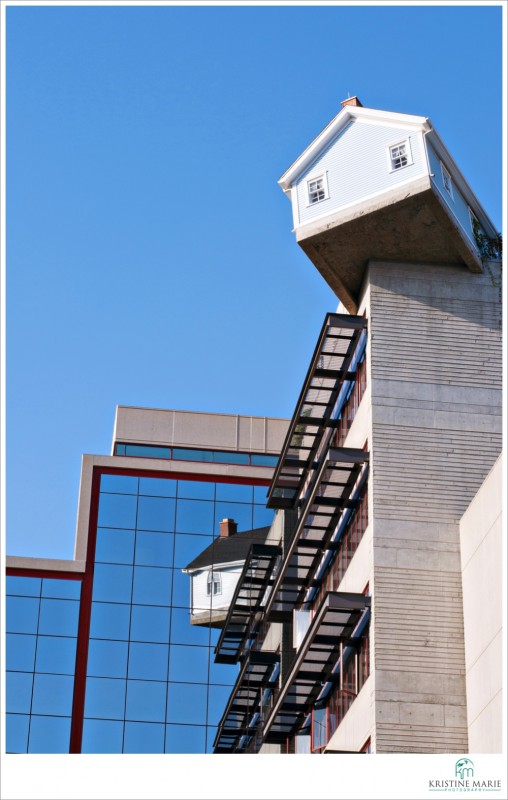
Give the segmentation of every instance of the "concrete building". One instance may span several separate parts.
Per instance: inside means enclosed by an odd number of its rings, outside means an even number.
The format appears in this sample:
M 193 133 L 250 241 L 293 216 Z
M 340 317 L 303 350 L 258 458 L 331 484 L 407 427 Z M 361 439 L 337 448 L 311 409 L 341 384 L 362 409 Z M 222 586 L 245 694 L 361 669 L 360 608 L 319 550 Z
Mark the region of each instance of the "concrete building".
M 287 427 L 287 421 L 266 418 L 118 407 L 111 456 L 83 456 L 74 561 L 7 557 L 7 752 L 52 753 L 210 753 L 218 721 L 237 674 L 236 666 L 215 664 L 212 655 L 220 631 L 191 625 L 190 579 L 182 570 L 206 547 L 211 574 L 222 567 L 214 558 L 215 547 L 222 562 L 221 520 L 234 518 L 239 532 L 230 537 L 230 550 L 237 535 L 241 553 L 258 542 L 260 528 L 265 539 L 274 513 L 266 509 L 266 493 Z M 210 584 L 209 610 L 199 609 L 209 623 L 226 586 Z M 234 591 L 235 572 L 228 591 Z
M 216 752 L 501 752 L 501 704 L 500 455 L 502 442 L 501 261 L 486 259 L 485 241 L 497 246 L 495 230 L 428 119 L 364 109 L 353 97 L 279 181 L 291 200 L 297 240 L 351 314 L 331 314 L 326 317 L 269 491 L 269 504 L 286 518 L 278 539 L 284 553 L 278 570 L 265 578 L 270 589 L 245 615 L 246 636 L 236 654 L 243 666 L 222 719 L 215 744 Z M 239 609 L 232 608 L 222 636 L 234 640 Z

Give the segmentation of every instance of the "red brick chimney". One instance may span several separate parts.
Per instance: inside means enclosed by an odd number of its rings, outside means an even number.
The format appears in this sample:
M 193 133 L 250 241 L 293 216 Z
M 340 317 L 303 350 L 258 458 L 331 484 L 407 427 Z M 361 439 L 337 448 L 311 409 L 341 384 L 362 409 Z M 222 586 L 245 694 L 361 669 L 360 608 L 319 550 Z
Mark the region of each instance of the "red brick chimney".
M 343 101 L 341 101 L 341 104 L 342 108 L 349 106 L 364 107 L 363 106 L 361 102 L 357 96 L 353 96 Z
M 237 530 L 237 523 L 233 519 L 229 518 L 224 518 L 220 523 L 220 537 L 227 537 L 236 534 Z

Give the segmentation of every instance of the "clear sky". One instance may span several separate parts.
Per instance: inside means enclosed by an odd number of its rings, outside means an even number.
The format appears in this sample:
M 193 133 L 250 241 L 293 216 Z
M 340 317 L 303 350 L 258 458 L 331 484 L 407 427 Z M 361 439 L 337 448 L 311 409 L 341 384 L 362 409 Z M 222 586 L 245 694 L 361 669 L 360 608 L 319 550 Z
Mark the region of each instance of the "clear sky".
M 344 97 L 357 94 L 365 106 L 430 117 L 495 225 L 501 227 L 501 8 L 484 6 L 360 7 L 44 7 L 7 7 L 7 380 L 8 554 L 72 558 L 82 453 L 110 453 L 116 404 L 284 417 L 292 414 L 325 313 L 336 309 L 337 299 L 294 240 L 289 202 L 276 183 L 281 174 L 336 114 Z

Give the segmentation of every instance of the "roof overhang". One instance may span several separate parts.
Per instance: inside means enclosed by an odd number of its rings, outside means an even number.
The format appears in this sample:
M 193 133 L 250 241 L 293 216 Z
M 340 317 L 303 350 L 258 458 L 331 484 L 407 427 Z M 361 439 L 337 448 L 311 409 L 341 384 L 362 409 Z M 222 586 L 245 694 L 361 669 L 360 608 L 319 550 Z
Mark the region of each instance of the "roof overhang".
M 341 645 L 349 641 L 362 616 L 370 607 L 370 597 L 360 594 L 331 592 L 326 595 L 313 620 L 301 645 L 294 663 L 275 702 L 264 727 L 264 742 L 282 743 L 297 730 L 304 716 L 309 712 L 321 691 L 323 684 L 333 679 L 334 668 L 339 658 Z

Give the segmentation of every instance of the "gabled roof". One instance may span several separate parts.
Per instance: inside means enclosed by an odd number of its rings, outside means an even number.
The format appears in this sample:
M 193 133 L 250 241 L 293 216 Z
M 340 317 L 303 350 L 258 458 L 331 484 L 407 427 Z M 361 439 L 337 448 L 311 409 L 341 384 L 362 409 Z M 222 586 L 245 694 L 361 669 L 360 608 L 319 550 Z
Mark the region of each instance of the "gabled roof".
M 245 560 L 252 544 L 264 544 L 268 536 L 270 530 L 270 526 L 259 528 L 241 532 L 225 537 L 218 537 L 184 568 L 184 572 L 192 572 L 212 566 L 231 564 L 241 562 Z

